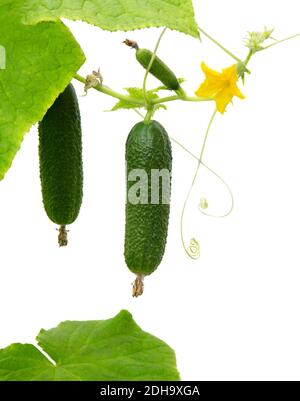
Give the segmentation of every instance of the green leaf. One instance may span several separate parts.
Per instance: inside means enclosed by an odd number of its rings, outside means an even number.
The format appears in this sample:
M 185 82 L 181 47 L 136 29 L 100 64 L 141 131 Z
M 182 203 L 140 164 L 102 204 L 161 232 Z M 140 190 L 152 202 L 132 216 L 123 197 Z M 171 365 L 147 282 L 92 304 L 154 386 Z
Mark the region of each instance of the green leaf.
M 171 29 L 177 30 L 195 37 L 199 37 L 197 25 L 195 21 L 192 0 L 149 0 L 145 1 L 137 0 L 88 0 L 84 1 L 80 0 L 24 0 L 24 18 L 29 23 L 35 23 L 47 20 L 55 20 L 62 17 L 74 20 L 82 20 L 106 30 L 113 31 L 121 30 L 125 31 L 149 27 L 158 27 L 165 26 Z
M 167 110 L 167 106 L 164 104 L 159 104 L 155 106 L 155 110 L 156 110 L 160 109 Z
M 116 111 L 122 109 L 134 109 L 141 108 L 144 106 L 134 104 L 134 103 L 126 101 L 127 100 L 119 100 L 114 106 L 111 110 L 107 110 L 110 111 Z
M 117 316 L 111 319 L 100 321 L 69 321 L 61 323 L 58 327 L 47 331 L 41 330 L 37 338 L 38 344 L 43 350 L 55 363 L 46 358 L 37 348 L 29 344 L 14 344 L 0 351 L 0 381 L 81 381 L 128 380 L 132 381 L 153 380 L 179 380 L 174 351 L 166 344 L 157 338 L 143 331 L 134 321 L 130 313 L 122 310 Z
M 144 92 L 142 88 L 132 87 L 127 87 L 129 88 L 125 88 L 125 89 L 131 97 L 141 100 L 142 99 L 144 99 Z M 158 97 L 158 95 L 154 93 L 151 90 L 146 92 L 147 94 L 147 98 L 151 100 L 159 98 Z
M 120 99 L 110 111 L 115 111 L 121 109 L 130 109 L 143 108 L 144 106 L 137 104 L 131 102 L 124 99 Z M 137 99 L 138 101 L 143 100 L 144 100 L 144 92 L 142 88 L 132 87 L 127 87 L 129 88 L 124 88 L 132 99 Z M 156 94 L 151 90 L 147 92 L 147 98 L 151 100 L 159 98 L 157 94 Z
M 6 69 L 0 69 L 0 180 L 9 168 L 14 157 L 21 144 L 24 134 L 30 129 L 32 125 L 41 119 L 58 95 L 67 85 L 83 63 L 85 59 L 81 49 L 68 29 L 60 21 L 43 23 L 34 26 L 24 25 L 21 20 L 23 16 L 21 9 L 24 1 L 13 1 L 0 2 L 0 44 L 5 51 L 6 57 Z

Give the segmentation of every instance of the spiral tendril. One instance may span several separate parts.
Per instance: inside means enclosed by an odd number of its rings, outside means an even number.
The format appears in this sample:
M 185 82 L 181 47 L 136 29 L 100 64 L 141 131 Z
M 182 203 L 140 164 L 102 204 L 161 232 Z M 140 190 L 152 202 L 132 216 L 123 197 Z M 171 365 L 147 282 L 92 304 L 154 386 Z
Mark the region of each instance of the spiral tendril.
M 195 260 L 199 258 L 200 256 L 200 246 L 198 242 L 195 238 L 192 238 L 190 241 L 190 245 L 186 248 L 188 254 L 190 257 L 191 258 Z
M 195 259 L 192 255 L 191 257 L 190 249 L 191 245 L 187 248 L 185 244 L 183 233 L 183 225 L 184 215 L 186 207 L 188 201 L 192 190 L 196 181 L 196 179 L 198 175 L 202 160 L 209 132 L 214 119 L 217 113 L 217 109 L 215 109 L 211 117 L 206 130 L 203 143 L 200 154 L 199 158 L 197 158 L 198 161 L 196 170 L 191 184 L 184 202 L 181 214 L 180 223 L 181 242 L 187 255 L 193 259 Z M 192 243 L 192 251 L 193 249 L 194 251 L 193 244 L 197 243 L 198 245 L 197 239 L 196 241 L 194 237 L 191 241 Z

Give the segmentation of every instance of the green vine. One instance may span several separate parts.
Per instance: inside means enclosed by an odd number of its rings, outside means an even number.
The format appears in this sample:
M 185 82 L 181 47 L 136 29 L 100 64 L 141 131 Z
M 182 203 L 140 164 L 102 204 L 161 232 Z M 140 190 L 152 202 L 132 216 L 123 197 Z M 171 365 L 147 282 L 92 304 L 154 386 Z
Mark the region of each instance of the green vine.
M 165 27 L 160 34 L 157 41 L 149 64 L 147 68 L 143 79 L 142 90 L 143 97 L 140 98 L 118 92 L 102 84 L 102 81 L 96 81 L 92 88 L 104 94 L 128 103 L 133 105 L 132 109 L 143 119 L 145 123 L 149 123 L 153 117 L 157 109 L 166 103 L 175 101 L 196 102 L 212 101 L 215 100 L 213 96 L 188 96 L 182 88 L 175 93 L 164 97 L 158 96 L 154 98 L 149 96 L 149 93 L 155 93 L 156 89 L 147 91 L 147 80 L 149 73 L 154 61 L 160 44 L 167 27 Z M 225 186 L 231 198 L 231 205 L 227 212 L 221 215 L 215 215 L 204 211 L 208 206 L 206 199 L 201 200 L 203 206 L 198 208 L 202 214 L 207 216 L 220 218 L 228 216 L 232 212 L 234 205 L 234 200 L 232 192 L 230 188 L 223 178 L 203 162 L 203 158 L 209 133 L 218 110 L 216 107 L 209 121 L 205 134 L 199 157 L 195 155 L 186 148 L 179 142 L 171 137 L 171 140 L 178 145 L 195 159 L 197 160 L 197 166 L 189 189 L 183 205 L 180 220 L 180 232 L 182 245 L 187 255 L 193 259 L 197 259 L 200 255 L 200 246 L 198 242 L 195 238 L 191 239 L 188 246 L 186 246 L 183 233 L 184 217 L 187 204 L 192 190 L 196 181 L 201 165 L 218 178 Z M 251 73 L 247 66 L 255 53 L 262 51 L 288 40 L 298 37 L 300 34 L 293 35 L 265 46 L 264 42 L 269 39 L 275 40 L 271 36 L 273 30 L 266 29 L 262 32 L 249 32 L 245 40 L 245 45 L 249 49 L 244 61 L 226 48 L 210 35 L 202 28 L 198 25 L 198 30 L 211 41 L 237 62 L 236 66 L 237 76 L 244 81 L 245 73 Z M 75 78 L 87 87 L 89 75 L 86 79 L 76 73 Z M 147 111 L 144 116 L 138 109 L 143 108 Z
M 148 105 L 157 105 L 178 100 L 182 101 L 193 102 L 204 102 L 211 101 L 214 99 L 208 98 L 204 98 L 193 96 L 173 95 L 159 98 L 155 99 L 148 99 L 147 101 L 138 99 L 134 97 L 120 93 L 104 85 L 100 85 L 99 83 L 92 88 L 97 91 L 114 98 L 128 102 L 139 107 L 144 107 L 146 110 Z M 77 73 L 73 78 L 86 85 L 87 79 Z

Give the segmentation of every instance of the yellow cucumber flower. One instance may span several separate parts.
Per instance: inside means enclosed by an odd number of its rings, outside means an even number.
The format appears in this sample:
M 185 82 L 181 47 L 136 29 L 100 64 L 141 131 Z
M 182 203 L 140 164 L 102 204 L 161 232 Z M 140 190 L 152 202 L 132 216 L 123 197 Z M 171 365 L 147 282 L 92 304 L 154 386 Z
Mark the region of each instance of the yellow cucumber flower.
M 233 97 L 236 96 L 242 99 L 246 98 L 241 92 L 238 87 L 236 83 L 238 81 L 239 77 L 237 73 L 237 65 L 235 64 L 225 69 L 222 69 L 222 72 L 215 71 L 206 66 L 206 64 L 202 61 L 201 67 L 206 77 L 204 81 L 195 93 L 198 97 L 207 97 L 211 98 L 215 100 L 217 109 L 220 113 L 224 113 L 228 104 L 231 102 Z

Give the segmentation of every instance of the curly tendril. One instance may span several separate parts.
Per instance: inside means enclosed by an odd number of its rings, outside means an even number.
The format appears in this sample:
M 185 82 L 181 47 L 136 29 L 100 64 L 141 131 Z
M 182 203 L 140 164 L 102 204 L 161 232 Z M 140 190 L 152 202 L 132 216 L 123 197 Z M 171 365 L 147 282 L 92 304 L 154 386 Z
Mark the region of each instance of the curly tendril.
M 207 209 L 208 207 L 208 203 L 206 198 L 201 198 L 200 201 L 199 205 L 199 209 Z
M 198 161 L 197 166 L 192 182 L 185 199 L 181 214 L 180 224 L 181 240 L 182 244 L 187 255 L 193 259 L 196 259 L 192 256 L 191 255 L 190 250 L 190 246 L 186 247 L 183 234 L 183 223 L 186 206 L 195 183 L 202 161 L 202 159 L 204 152 L 208 136 L 211 126 L 217 113 L 217 109 L 215 109 L 211 117 L 207 128 L 206 131 L 203 143 Z M 195 241 L 194 237 L 191 241 L 191 242 Z
M 199 258 L 200 256 L 200 246 L 198 242 L 195 238 L 192 238 L 190 241 L 190 245 L 188 246 L 186 250 L 187 252 L 190 257 L 191 258 L 195 260 Z
M 223 214 L 219 215 L 211 214 L 204 211 L 203 209 L 207 209 L 201 205 L 201 198 L 200 200 L 199 207 L 199 211 L 206 216 L 210 217 L 219 218 L 223 218 L 229 216 L 232 212 L 234 208 L 234 197 L 232 191 L 229 186 L 223 178 L 216 172 L 206 164 L 205 164 L 202 160 L 200 164 L 216 177 L 217 179 L 221 181 L 226 188 L 228 192 L 231 199 L 231 203 L 229 208 L 228 211 Z M 199 162 L 199 158 L 195 155 L 183 145 L 173 137 L 170 137 L 170 139 L 196 160 Z

